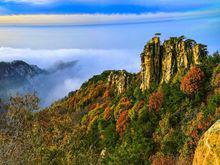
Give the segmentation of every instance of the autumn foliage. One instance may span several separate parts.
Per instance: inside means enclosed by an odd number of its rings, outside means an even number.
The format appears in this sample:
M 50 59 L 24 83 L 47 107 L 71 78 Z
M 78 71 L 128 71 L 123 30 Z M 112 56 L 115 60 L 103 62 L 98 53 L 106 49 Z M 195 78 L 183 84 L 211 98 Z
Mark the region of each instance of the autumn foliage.
M 166 155 L 168 156 L 162 155 L 156 155 L 158 156 L 154 156 L 150 159 L 152 160 L 152 165 L 171 165 L 175 164 L 175 160 L 173 156 Z
M 185 77 L 182 78 L 181 83 L 181 90 L 185 93 L 191 95 L 199 91 L 200 88 L 202 84 L 203 80 L 205 76 L 204 72 L 199 68 L 197 67 L 192 67 Z
M 123 135 L 127 127 L 128 123 L 130 119 L 128 113 L 127 109 L 126 111 L 123 111 L 120 115 L 117 121 L 116 125 L 116 129 L 120 136 L 121 137 L 123 137 Z
M 148 107 L 149 105 L 149 110 L 153 110 L 152 109 L 156 111 L 157 113 L 162 106 L 164 99 L 163 93 L 161 91 L 157 91 L 157 92 L 152 93 L 149 98 Z
M 104 113 L 104 119 L 106 120 L 110 120 L 111 118 L 112 109 L 110 107 L 106 107 Z

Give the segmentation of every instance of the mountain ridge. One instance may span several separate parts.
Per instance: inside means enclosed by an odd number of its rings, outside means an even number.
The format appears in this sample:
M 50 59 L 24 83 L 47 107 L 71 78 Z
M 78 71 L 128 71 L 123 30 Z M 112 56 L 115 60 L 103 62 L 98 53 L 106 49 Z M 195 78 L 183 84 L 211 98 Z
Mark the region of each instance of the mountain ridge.
M 169 72 L 170 76 L 170 81 L 161 83 L 150 81 L 149 88 L 143 89 L 141 84 L 146 83 L 143 74 L 154 76 L 150 73 L 142 70 L 138 73 L 132 74 L 122 70 L 117 71 L 113 70 L 105 71 L 102 74 L 94 76 L 83 84 L 78 90 L 71 92 L 64 98 L 55 102 L 50 106 L 38 112 L 39 108 L 37 106 L 38 100 L 35 95 L 15 96 L 8 105 L 8 112 L 5 118 L 13 121 L 5 124 L 2 128 L 6 128 L 9 133 L 4 134 L 4 130 L 0 131 L 0 150 L 2 154 L 0 158 L 3 162 L 10 160 L 12 162 L 66 164 L 109 164 L 151 164 L 155 165 L 162 164 L 192 164 L 195 150 L 198 144 L 199 140 L 209 127 L 219 119 L 220 113 L 220 95 L 219 90 L 220 64 L 220 56 L 218 52 L 213 55 L 205 57 L 198 65 L 194 63 L 186 68 L 180 75 L 175 78 L 178 72 Z M 154 56 L 154 46 L 145 53 Z M 167 56 L 176 56 L 175 51 Z M 151 58 L 149 63 L 154 64 L 154 58 Z M 142 67 L 149 67 L 143 62 Z M 10 147 L 16 145 L 16 150 Z M 25 103 L 20 105 L 19 100 Z M 11 144 L 9 139 L 14 139 Z M 3 118 L 0 124 L 5 122 Z M 16 109 L 18 104 L 20 109 Z M 17 119 L 15 114 L 19 114 Z M 17 133 L 21 136 L 16 137 Z M 11 154 L 15 155 L 12 159 Z M 157 71 L 161 69 L 156 68 Z

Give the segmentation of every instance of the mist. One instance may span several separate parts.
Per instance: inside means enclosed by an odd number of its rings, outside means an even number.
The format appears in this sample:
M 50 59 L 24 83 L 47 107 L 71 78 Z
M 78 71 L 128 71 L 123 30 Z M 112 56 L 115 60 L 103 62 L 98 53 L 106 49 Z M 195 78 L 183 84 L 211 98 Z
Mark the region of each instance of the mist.
M 139 56 L 140 53 L 134 50 L 123 50 L 119 49 L 111 50 L 80 49 L 69 49 L 47 50 L 18 49 L 10 48 L 0 48 L 0 61 L 10 62 L 14 60 L 23 60 L 29 64 L 36 65 L 42 69 L 46 70 L 47 73 L 34 77 L 30 82 L 21 88 L 17 89 L 12 89 L 14 94 L 17 92 L 21 93 L 32 92 L 30 93 L 36 92 L 41 100 L 41 106 L 44 107 L 48 106 L 55 101 L 67 96 L 69 92 L 79 89 L 82 84 L 94 75 L 99 74 L 106 70 L 111 70 L 113 69 L 120 70 L 124 69 L 130 72 L 138 72 L 140 67 Z

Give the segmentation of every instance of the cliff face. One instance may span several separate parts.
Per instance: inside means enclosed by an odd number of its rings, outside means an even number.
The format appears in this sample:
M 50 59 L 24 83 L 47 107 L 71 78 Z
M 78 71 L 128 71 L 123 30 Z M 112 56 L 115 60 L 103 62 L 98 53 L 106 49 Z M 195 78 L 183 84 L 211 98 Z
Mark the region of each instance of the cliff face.
M 192 40 L 184 40 L 184 36 L 178 37 L 172 37 L 168 40 L 165 40 L 163 44 L 160 43 L 160 38 L 156 36 L 149 41 L 146 45 L 141 55 L 141 69 L 142 81 L 141 88 L 143 91 L 149 88 L 153 84 L 151 83 L 159 84 L 164 82 L 168 83 L 169 82 L 179 75 L 180 75 L 189 69 L 192 65 L 196 65 L 200 64 L 207 54 L 206 46 L 199 44 Z
M 193 165 L 215 165 L 220 164 L 220 126 L 220 120 L 218 120 L 203 136 L 200 140 L 198 145 L 194 156 Z
M 146 89 L 150 87 L 150 83 L 151 84 L 154 82 L 158 84 L 161 76 L 161 57 L 162 59 L 161 53 L 160 38 L 158 37 L 154 37 L 153 39 L 148 42 L 144 49 L 144 50 L 141 55 L 141 72 L 142 80 L 141 89 Z
M 108 85 L 111 87 L 115 88 L 115 91 L 119 94 L 121 94 L 125 92 L 128 88 L 131 83 L 131 82 L 133 79 L 133 78 L 132 74 L 129 73 L 123 70 L 119 71 L 116 71 L 118 72 L 113 71 L 109 74 L 108 79 Z

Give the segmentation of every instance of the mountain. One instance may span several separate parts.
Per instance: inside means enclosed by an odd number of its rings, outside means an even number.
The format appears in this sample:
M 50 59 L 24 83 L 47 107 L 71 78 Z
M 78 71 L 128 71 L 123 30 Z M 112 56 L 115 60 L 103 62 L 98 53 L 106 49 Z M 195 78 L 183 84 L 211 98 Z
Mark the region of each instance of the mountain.
M 161 43 L 159 36 L 154 36 L 146 45 L 141 56 L 141 71 L 138 73 L 129 73 L 124 70 L 110 70 L 94 76 L 82 85 L 80 89 L 72 92 L 64 98 L 55 102 L 49 107 L 40 111 L 37 105 L 39 100 L 35 95 L 15 96 L 9 104 L 8 112 L 0 122 L 3 126 L 0 132 L 0 160 L 3 162 L 14 162 L 24 164 L 34 163 L 39 164 L 149 164 L 157 165 L 162 164 L 168 165 L 181 164 L 187 165 L 192 164 L 195 151 L 200 139 L 207 130 L 219 119 L 220 113 L 220 95 L 219 91 L 220 77 L 220 56 L 218 52 L 212 55 L 208 55 L 205 46 L 194 41 L 185 39 L 182 37 L 173 37 Z M 12 122 L 6 122 L 7 119 Z
M 1 97 L 3 98 L 7 97 L 12 92 L 13 94 L 13 90 L 21 87 L 24 86 L 29 83 L 30 79 L 36 76 L 41 74 L 46 73 L 46 71 L 41 69 L 35 65 L 30 65 L 26 63 L 23 61 L 15 61 L 11 62 L 0 62 L 0 99 Z

